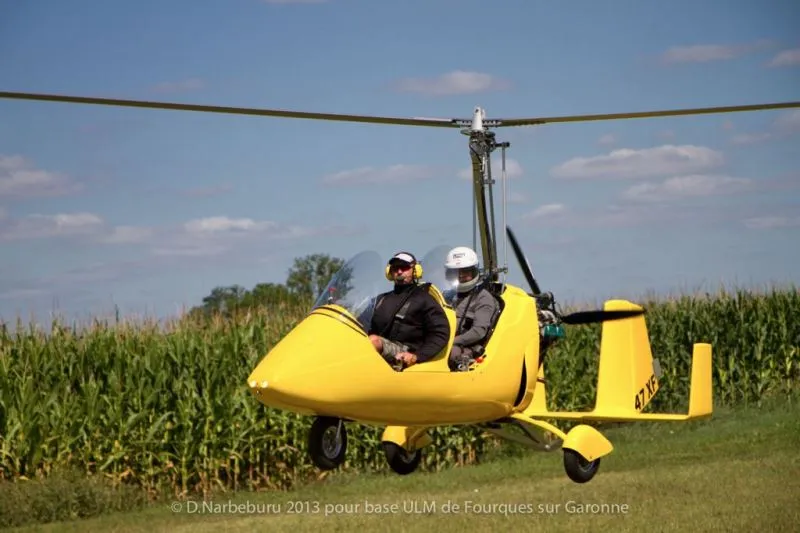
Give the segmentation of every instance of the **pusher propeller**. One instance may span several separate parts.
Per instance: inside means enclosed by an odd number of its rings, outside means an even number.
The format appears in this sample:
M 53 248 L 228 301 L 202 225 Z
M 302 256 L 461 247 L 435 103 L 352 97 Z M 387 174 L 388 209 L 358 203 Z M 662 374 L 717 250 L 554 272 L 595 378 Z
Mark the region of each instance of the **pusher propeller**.
M 645 310 L 593 310 L 589 311 L 580 311 L 565 315 L 559 315 L 559 320 L 564 323 L 572 325 L 580 325 L 596 323 L 633 317 L 644 314 Z
M 507 227 L 507 234 L 517 260 L 532 291 L 532 296 L 537 296 L 542 293 L 533 275 L 532 270 L 528 262 L 517 241 L 515 236 L 510 227 Z

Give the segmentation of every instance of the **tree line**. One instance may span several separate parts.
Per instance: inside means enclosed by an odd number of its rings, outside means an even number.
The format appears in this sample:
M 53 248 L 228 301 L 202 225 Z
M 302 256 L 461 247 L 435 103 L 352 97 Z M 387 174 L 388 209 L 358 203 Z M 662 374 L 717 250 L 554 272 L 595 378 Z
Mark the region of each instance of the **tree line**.
M 265 282 L 256 284 L 253 288 L 248 289 L 238 284 L 214 287 L 208 295 L 203 298 L 201 304 L 192 308 L 189 312 L 190 316 L 205 316 L 218 315 L 229 316 L 237 312 L 284 303 L 309 304 L 323 291 L 333 276 L 343 265 L 345 260 L 324 254 L 312 254 L 295 258 L 284 283 Z

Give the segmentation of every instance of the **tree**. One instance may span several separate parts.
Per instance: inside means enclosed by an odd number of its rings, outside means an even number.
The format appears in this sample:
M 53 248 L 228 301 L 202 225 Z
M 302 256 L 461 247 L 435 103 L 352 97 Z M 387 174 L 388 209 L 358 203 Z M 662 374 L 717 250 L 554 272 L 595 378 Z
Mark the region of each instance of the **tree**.
M 208 311 L 226 312 L 239 304 L 243 298 L 247 294 L 247 290 L 243 287 L 238 285 L 224 287 L 220 286 L 214 288 L 209 295 L 203 298 L 203 308 Z
M 293 265 L 288 274 L 286 285 L 291 292 L 303 298 L 313 299 L 323 291 L 335 273 L 341 268 L 344 263 L 342 259 L 331 257 L 325 254 L 312 254 L 301 258 L 296 258 Z
M 333 276 L 344 264 L 343 260 L 323 254 L 312 254 L 294 260 L 293 266 L 289 271 L 286 283 L 258 283 L 250 291 L 239 285 L 221 286 L 213 288 L 209 295 L 202 299 L 202 305 L 192 308 L 189 313 L 192 317 L 208 316 L 217 313 L 230 317 L 233 312 L 272 306 L 282 303 L 292 302 L 299 303 L 315 298 L 327 285 Z M 348 291 L 349 275 L 341 278 L 337 293 L 340 298 Z
M 282 284 L 270 283 L 257 283 L 248 294 L 248 304 L 254 306 L 265 306 L 288 301 L 291 297 L 290 292 L 286 286 Z

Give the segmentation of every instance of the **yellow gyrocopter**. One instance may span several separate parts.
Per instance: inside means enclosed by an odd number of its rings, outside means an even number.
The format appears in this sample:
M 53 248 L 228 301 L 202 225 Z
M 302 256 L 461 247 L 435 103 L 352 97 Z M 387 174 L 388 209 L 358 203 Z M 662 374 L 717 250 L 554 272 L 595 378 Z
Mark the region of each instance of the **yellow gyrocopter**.
M 478 228 L 483 265 L 481 275 L 500 305 L 481 358 L 466 372 L 451 372 L 446 359 L 456 330 L 452 303 L 457 281 L 446 278 L 443 265 L 450 246 L 435 247 L 420 260 L 427 289 L 443 308 L 451 325 L 450 342 L 433 360 L 396 371 L 375 350 L 366 333 L 375 296 L 390 289 L 384 275 L 386 263 L 376 251 L 364 251 L 346 262 L 319 296 L 308 315 L 263 357 L 247 379 L 254 398 L 265 406 L 313 417 L 307 448 L 312 461 L 321 469 L 335 469 L 343 463 L 347 450 L 346 422 L 383 427 L 382 446 L 389 467 L 398 474 L 409 474 L 418 468 L 424 447 L 433 443 L 429 432 L 437 426 L 473 426 L 542 451 L 562 450 L 565 472 L 574 483 L 588 482 L 597 473 L 601 458 L 611 453 L 613 446 L 601 432 L 585 421 L 685 421 L 712 415 L 711 344 L 694 342 L 687 413 L 643 413 L 659 389 L 660 365 L 653 356 L 642 306 L 626 300 L 606 300 L 603 309 L 562 315 L 556 309 L 553 293 L 542 292 L 511 229 L 505 223 L 505 182 L 503 178 L 503 213 L 505 233 L 528 283 L 530 292 L 501 280 L 509 269 L 498 263 L 491 154 L 500 147 L 505 179 L 505 152 L 510 144 L 497 142 L 491 128 L 538 125 L 550 123 L 722 113 L 800 107 L 797 102 L 630 113 L 488 120 L 483 109 L 475 108 L 471 119 L 401 118 L 228 107 L 0 91 L 1 98 L 384 124 L 455 128 L 468 137 L 473 176 L 473 241 Z M 543 364 L 548 348 L 564 336 L 564 325 L 602 322 L 602 330 L 595 404 L 591 411 L 549 411 Z M 578 422 L 568 432 L 562 431 L 553 422 L 560 420 Z

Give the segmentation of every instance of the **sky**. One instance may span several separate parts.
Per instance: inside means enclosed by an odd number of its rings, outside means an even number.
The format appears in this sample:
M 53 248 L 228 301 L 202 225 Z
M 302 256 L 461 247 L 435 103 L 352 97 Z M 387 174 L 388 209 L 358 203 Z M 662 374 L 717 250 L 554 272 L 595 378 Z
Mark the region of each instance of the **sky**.
M 408 117 L 470 118 L 475 105 L 485 109 L 487 118 L 535 117 L 800 101 L 800 3 L 793 0 L 618 0 L 613 2 L 512 0 L 492 4 L 470 0 L 237 0 L 112 2 L 97 0 L 39 0 L 32 2 L 0 2 L 0 91 L 20 91 L 203 104 Z M 345 259 L 367 249 L 387 258 L 400 249 L 422 256 L 435 245 L 472 245 L 471 189 L 467 138 L 456 129 L 362 124 L 0 99 L 0 319 L 48 322 L 53 313 L 78 321 L 114 313 L 165 317 L 199 304 L 214 286 L 285 281 L 294 259 L 318 252 Z M 604 299 L 800 282 L 800 109 L 561 124 L 496 130 L 499 141 L 508 141 L 506 218 L 525 252 L 540 286 L 564 303 L 600 302 Z M 511 251 L 500 242 L 500 257 L 509 261 L 509 282 L 527 287 Z M 502 229 L 500 150 L 494 153 L 497 224 Z

